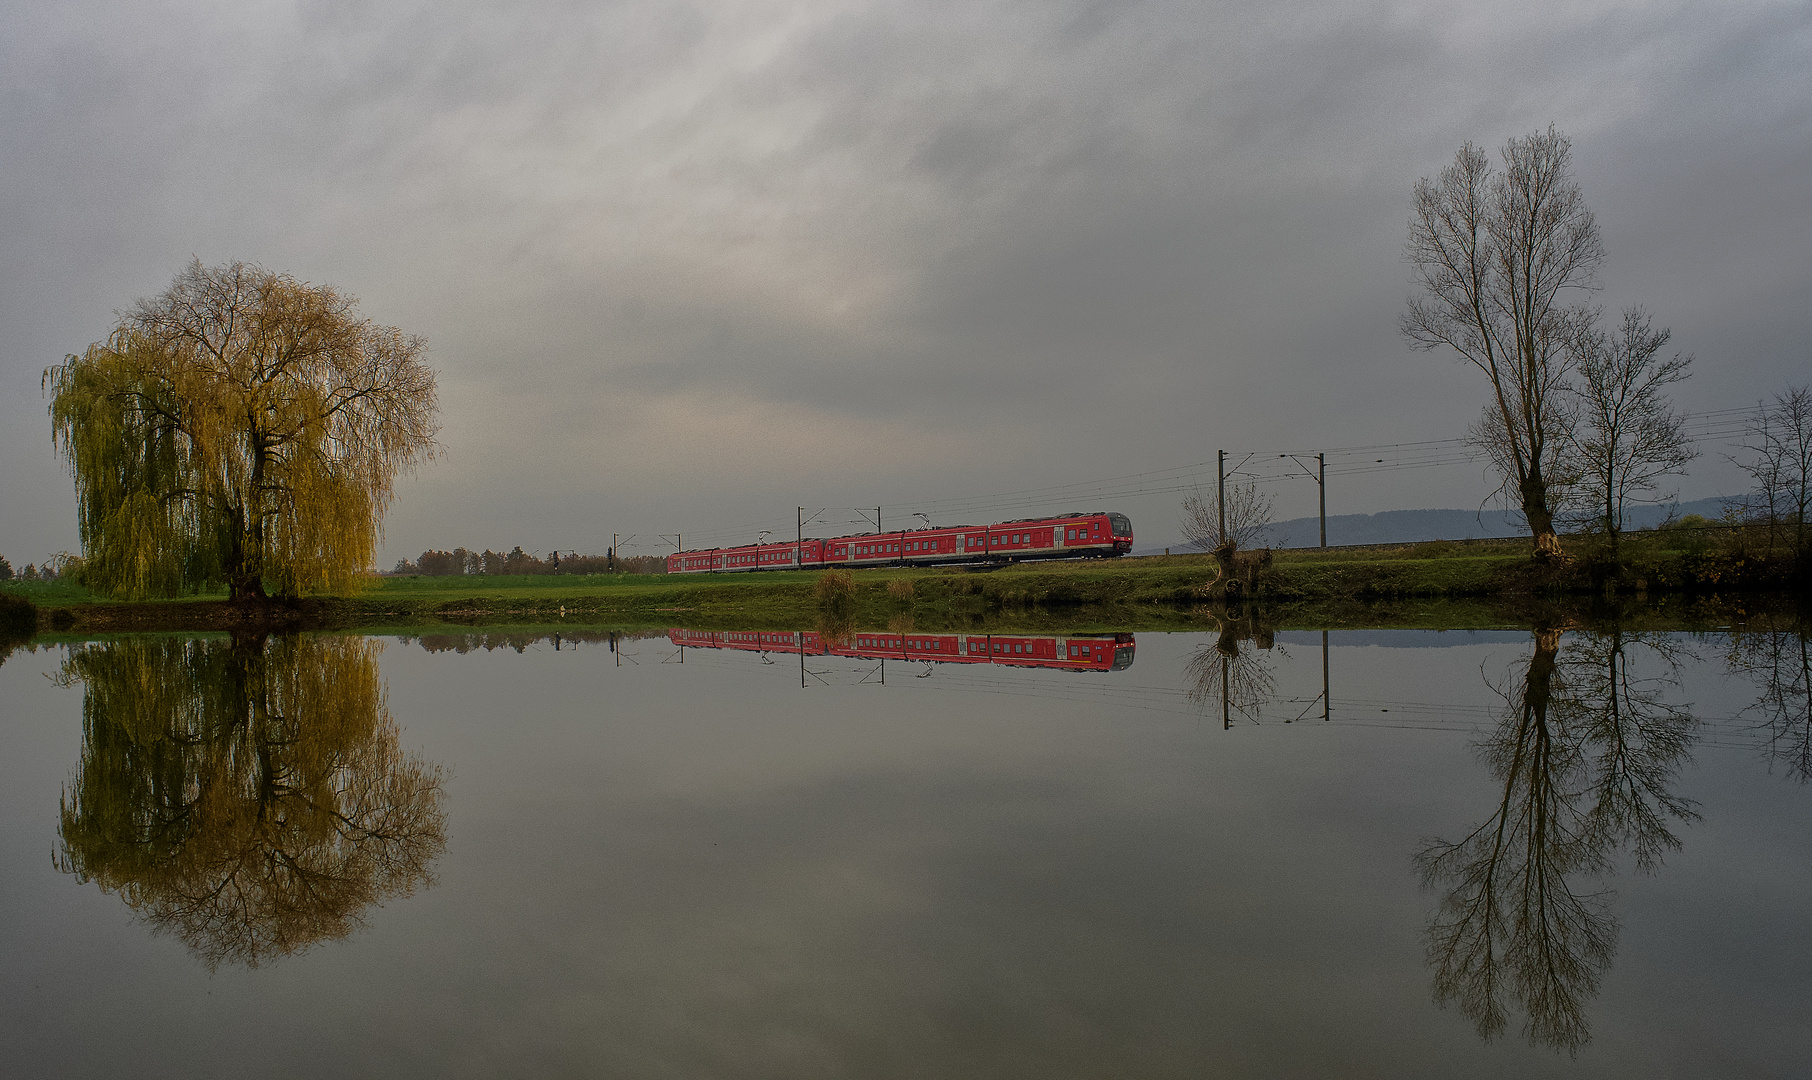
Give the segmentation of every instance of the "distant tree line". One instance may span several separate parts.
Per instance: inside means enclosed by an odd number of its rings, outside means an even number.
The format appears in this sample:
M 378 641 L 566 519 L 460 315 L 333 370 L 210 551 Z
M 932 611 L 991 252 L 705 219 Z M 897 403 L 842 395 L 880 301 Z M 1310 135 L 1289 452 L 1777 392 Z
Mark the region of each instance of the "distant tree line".
M 422 552 L 416 560 L 402 559 L 394 567 L 393 574 L 430 576 L 571 574 L 578 575 L 610 573 L 657 574 L 666 572 L 666 559 L 661 556 L 615 556 L 614 552 L 598 555 L 552 552 L 545 560 L 516 546 L 506 554 L 487 549 L 481 552 L 459 547 L 450 551 L 433 549 Z
M 82 568 L 82 560 L 67 553 L 62 553 L 49 559 L 42 565 L 28 564 L 21 570 L 16 571 L 4 556 L 0 556 L 0 582 L 17 580 L 28 581 L 56 581 L 67 575 L 74 575 Z

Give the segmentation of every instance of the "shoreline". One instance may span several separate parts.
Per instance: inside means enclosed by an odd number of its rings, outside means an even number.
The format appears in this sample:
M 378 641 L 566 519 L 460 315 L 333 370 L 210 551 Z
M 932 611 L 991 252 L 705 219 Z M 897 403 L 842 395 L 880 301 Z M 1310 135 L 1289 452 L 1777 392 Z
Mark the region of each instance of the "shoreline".
M 1584 560 L 1548 566 L 1530 561 L 1521 542 L 1492 545 L 1437 542 L 1322 552 L 1311 549 L 1280 552 L 1250 579 L 1250 592 L 1230 597 L 1213 588 L 1217 569 L 1211 556 L 1199 554 L 1021 564 L 985 569 L 869 568 L 857 571 L 854 609 L 844 614 L 866 629 L 909 618 L 925 629 L 1001 624 L 1045 626 L 1057 623 L 1152 630 L 1216 625 L 1216 611 L 1255 609 L 1268 621 L 1305 619 L 1317 626 L 1350 626 L 1376 619 L 1395 626 L 1408 610 L 1439 608 L 1441 621 L 1513 626 L 1546 609 L 1575 613 L 1629 608 L 1676 611 L 1687 623 L 1707 625 L 1753 610 L 1804 610 L 1809 597 L 1775 566 L 1751 562 L 1740 575 L 1724 567 L 1694 567 L 1686 558 L 1613 574 Z M 820 570 L 705 575 L 462 577 L 381 577 L 359 595 L 239 604 L 214 596 L 135 602 L 52 594 L 36 600 L 35 633 L 64 634 L 143 632 L 352 630 L 366 628 L 581 625 L 812 628 L 821 618 L 812 590 Z

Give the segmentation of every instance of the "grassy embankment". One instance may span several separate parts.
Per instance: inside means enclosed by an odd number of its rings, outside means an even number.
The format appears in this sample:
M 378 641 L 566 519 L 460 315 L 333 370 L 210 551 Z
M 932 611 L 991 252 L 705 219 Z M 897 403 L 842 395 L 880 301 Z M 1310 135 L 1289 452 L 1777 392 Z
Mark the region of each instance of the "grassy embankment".
M 439 623 L 647 626 L 665 622 L 701 627 L 812 627 L 819 613 L 811 592 L 817 570 L 708 575 L 382 577 L 355 598 L 313 598 L 265 611 L 233 607 L 221 596 L 199 596 L 141 604 L 114 604 L 69 583 L 14 582 L 6 589 L 40 605 L 39 630 L 229 629 L 241 625 L 365 628 Z M 1559 567 L 1534 564 L 1524 542 L 1452 542 L 1278 553 L 1248 596 L 1285 623 L 1326 626 L 1404 624 L 1419 612 L 1452 625 L 1504 625 L 1531 606 L 1556 601 L 1602 603 L 1619 595 L 1663 600 L 1682 611 L 1733 585 L 1767 593 L 1757 562 L 1707 547 L 1701 537 L 1645 534 L 1628 543 L 1614 568 L 1589 553 Z M 861 626 L 881 626 L 909 618 L 924 631 L 990 624 L 1075 629 L 1182 629 L 1214 621 L 1208 586 L 1216 578 L 1213 560 L 1203 554 L 1118 560 L 1027 563 L 986 572 L 892 568 L 856 571 L 855 619 Z

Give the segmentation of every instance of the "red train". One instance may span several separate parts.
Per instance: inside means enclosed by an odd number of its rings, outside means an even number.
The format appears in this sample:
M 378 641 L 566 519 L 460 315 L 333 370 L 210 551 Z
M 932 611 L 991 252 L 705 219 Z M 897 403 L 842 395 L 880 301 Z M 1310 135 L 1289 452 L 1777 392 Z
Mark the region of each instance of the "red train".
M 678 552 L 668 557 L 668 573 L 706 573 L 808 568 L 916 565 L 1019 561 L 1029 559 L 1120 556 L 1130 551 L 1134 539 L 1129 518 L 1116 512 L 1067 514 L 1054 517 L 1015 520 L 987 526 L 955 526 Z
M 884 659 L 998 665 L 1086 671 L 1117 671 L 1132 666 L 1135 640 L 1131 633 L 1046 635 L 1024 634 L 932 633 L 887 631 L 857 632 L 845 644 L 829 641 L 816 632 L 776 631 L 698 631 L 675 628 L 667 633 L 674 645 L 786 654 L 829 655 L 863 659 Z

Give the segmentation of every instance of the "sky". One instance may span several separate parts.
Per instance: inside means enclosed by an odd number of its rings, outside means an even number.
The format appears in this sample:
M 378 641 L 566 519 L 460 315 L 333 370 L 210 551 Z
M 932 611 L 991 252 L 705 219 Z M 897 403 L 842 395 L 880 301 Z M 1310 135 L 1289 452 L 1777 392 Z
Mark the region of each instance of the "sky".
M 1491 148 L 1553 124 L 1572 139 L 1574 168 L 1608 251 L 1594 301 L 1610 313 L 1640 302 L 1696 362 L 1676 401 L 1696 414 L 1748 406 L 1812 372 L 1812 7 L 1804 3 L 1100 2 L 657 2 L 209 3 L 71 1 L 0 4 L 0 549 L 16 566 L 79 547 L 72 480 L 51 445 L 42 371 L 106 335 L 119 311 L 164 289 L 187 263 L 244 260 L 357 295 L 364 316 L 426 337 L 440 383 L 441 455 L 398 483 L 379 565 L 434 547 L 549 549 L 654 553 L 675 533 L 690 547 L 792 533 L 802 505 L 820 536 L 862 529 L 850 507 L 881 505 L 886 525 L 985 521 L 1076 509 L 1129 513 L 1144 545 L 1177 538 L 1183 489 L 1212 481 L 1219 449 L 1249 472 L 1277 475 L 1294 455 L 1333 450 L 1327 512 L 1477 506 L 1495 484 L 1473 463 L 1347 473 L 1361 463 L 1423 461 L 1401 444 L 1461 437 L 1483 401 L 1483 381 L 1451 357 L 1412 351 L 1396 327 L 1412 285 L 1402 255 L 1414 182 L 1438 172 L 1466 140 Z M 1742 489 L 1722 445 L 1709 444 L 1676 491 L 1687 500 Z M 1278 518 L 1315 513 L 1314 483 L 1272 482 Z

